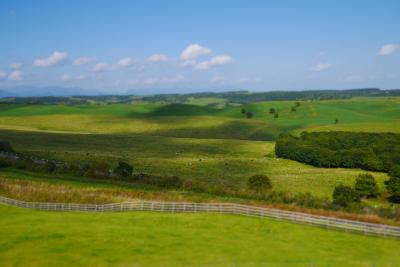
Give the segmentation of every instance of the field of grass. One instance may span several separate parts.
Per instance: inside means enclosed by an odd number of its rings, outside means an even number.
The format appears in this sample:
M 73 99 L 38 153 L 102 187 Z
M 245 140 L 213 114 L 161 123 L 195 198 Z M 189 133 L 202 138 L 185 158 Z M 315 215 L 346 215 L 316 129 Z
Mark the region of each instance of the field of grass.
M 312 266 L 399 266 L 400 258 L 397 251 L 398 241 L 333 231 L 267 219 L 249 218 L 230 215 L 206 214 L 167 214 L 146 212 L 89 214 L 85 213 L 64 213 L 35 211 L 0 205 L 0 266 L 157 266 Z
M 310 192 L 317 196 L 330 197 L 335 185 L 342 183 L 352 185 L 358 174 L 366 171 L 351 169 L 330 169 L 313 167 L 304 164 L 289 160 L 274 157 L 274 143 L 262 141 L 180 138 L 149 136 L 78 134 L 38 132 L 8 131 L 1 130 L 0 135 L 0 140 L 9 140 L 16 150 L 28 154 L 38 155 L 43 157 L 75 162 L 90 161 L 102 159 L 115 163 L 119 160 L 127 160 L 133 165 L 135 174 L 140 172 L 171 176 L 176 175 L 202 185 L 221 185 L 240 190 L 245 188 L 248 177 L 255 174 L 265 174 L 270 177 L 275 190 L 281 190 L 294 193 L 301 193 Z M 373 173 L 383 191 L 383 181 L 387 179 L 387 175 L 382 173 Z
M 133 164 L 135 171 L 163 175 L 176 175 L 200 184 L 225 186 L 240 190 L 244 188 L 248 177 L 254 174 L 265 174 L 270 176 L 275 190 L 281 190 L 296 193 L 310 192 L 317 196 L 330 197 L 334 186 L 340 183 L 351 185 L 357 175 L 363 171 L 351 169 L 332 169 L 316 168 L 288 160 L 275 158 L 273 140 L 282 132 L 298 133 L 304 130 L 322 131 L 327 130 L 380 131 L 400 132 L 400 98 L 379 97 L 371 98 L 364 97 L 344 100 L 302 101 L 296 112 L 290 112 L 295 101 L 278 101 L 251 103 L 241 106 L 211 107 L 207 104 L 223 103 L 222 99 L 190 99 L 190 105 L 175 104 L 147 103 L 69 106 L 65 105 L 28 105 L 6 104 L 0 105 L 0 139 L 10 141 L 17 151 L 45 157 L 69 161 L 87 161 L 105 159 L 114 162 L 123 159 Z M 374 173 L 380 186 L 384 190 L 383 181 L 388 178 L 386 174 Z M 243 107 L 254 114 L 254 119 L 246 119 L 240 111 Z M 279 114 L 279 118 L 275 120 L 269 112 L 269 108 L 275 108 Z M 337 125 L 333 123 L 336 118 L 340 121 Z

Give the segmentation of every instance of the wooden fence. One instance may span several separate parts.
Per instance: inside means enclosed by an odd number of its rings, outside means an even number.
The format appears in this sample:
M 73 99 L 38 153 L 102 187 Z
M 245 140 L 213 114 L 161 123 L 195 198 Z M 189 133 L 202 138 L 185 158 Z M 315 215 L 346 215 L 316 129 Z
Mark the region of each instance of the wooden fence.
M 400 227 L 378 224 L 362 222 L 353 220 L 341 219 L 298 212 L 287 211 L 276 209 L 258 207 L 231 203 L 205 203 L 173 202 L 142 201 L 106 204 L 83 204 L 61 203 L 27 202 L 8 198 L 0 196 L 0 203 L 26 208 L 49 211 L 72 211 L 95 212 L 112 212 L 135 211 L 181 212 L 186 212 L 190 213 L 199 212 L 209 212 L 271 218 L 299 223 L 308 224 L 326 228 L 350 232 L 400 239 Z

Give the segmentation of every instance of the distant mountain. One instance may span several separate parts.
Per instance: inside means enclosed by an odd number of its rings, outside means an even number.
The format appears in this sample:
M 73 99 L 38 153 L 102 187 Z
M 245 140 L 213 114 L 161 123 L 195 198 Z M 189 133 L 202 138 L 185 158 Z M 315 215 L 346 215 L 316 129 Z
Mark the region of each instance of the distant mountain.
M 14 87 L 4 88 L 0 88 L 0 97 L 36 97 L 53 96 L 58 97 L 78 95 L 80 96 L 83 95 L 90 96 L 103 95 L 99 91 L 93 90 L 89 90 L 83 89 L 79 87 L 57 87 L 53 86 L 47 87 L 20 86 L 19 86 Z

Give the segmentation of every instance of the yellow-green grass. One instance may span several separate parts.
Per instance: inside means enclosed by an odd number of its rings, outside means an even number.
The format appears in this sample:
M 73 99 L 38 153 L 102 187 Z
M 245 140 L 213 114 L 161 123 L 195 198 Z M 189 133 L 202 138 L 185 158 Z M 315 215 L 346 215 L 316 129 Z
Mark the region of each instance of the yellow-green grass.
M 298 133 L 304 130 L 336 130 L 400 132 L 400 98 L 375 97 L 377 98 L 358 98 L 345 100 L 313 101 L 300 101 L 300 105 L 295 113 L 290 111 L 295 101 L 276 101 L 252 103 L 241 106 L 228 106 L 224 108 L 177 104 L 169 105 L 145 103 L 126 104 L 70 106 L 60 105 L 0 105 L 0 128 L 51 131 L 64 131 L 94 133 L 127 133 L 136 134 L 202 138 L 222 138 L 260 140 L 273 140 L 282 132 L 294 132 Z M 246 119 L 241 112 L 242 107 L 254 114 L 253 119 Z M 273 115 L 269 114 L 269 108 L 275 108 L 280 116 L 274 120 Z M 334 124 L 335 119 L 339 120 L 339 124 Z
M 1 266 L 173 266 L 373 266 L 394 267 L 400 265 L 400 257 L 397 250 L 399 242 L 395 240 L 371 237 L 265 219 L 213 214 L 174 214 L 143 212 L 121 213 L 69 213 L 36 211 L 0 205 L 0 258 Z
M 0 140 L 9 140 L 16 150 L 24 153 L 67 161 L 78 162 L 90 161 L 103 159 L 115 163 L 119 160 L 126 160 L 132 164 L 136 173 L 140 172 L 171 176 L 176 175 L 202 185 L 212 186 L 214 184 L 232 187 L 239 191 L 245 189 L 247 180 L 252 174 L 265 174 L 269 176 L 275 190 L 296 193 L 310 192 L 316 196 L 330 197 L 335 186 L 340 183 L 352 185 L 358 174 L 366 171 L 354 169 L 339 169 L 317 168 L 293 161 L 274 157 L 274 143 L 265 141 L 178 138 L 154 136 L 77 134 L 13 131 L 2 131 L 0 133 Z M 381 190 L 384 190 L 383 181 L 387 179 L 387 175 L 383 173 L 374 173 Z

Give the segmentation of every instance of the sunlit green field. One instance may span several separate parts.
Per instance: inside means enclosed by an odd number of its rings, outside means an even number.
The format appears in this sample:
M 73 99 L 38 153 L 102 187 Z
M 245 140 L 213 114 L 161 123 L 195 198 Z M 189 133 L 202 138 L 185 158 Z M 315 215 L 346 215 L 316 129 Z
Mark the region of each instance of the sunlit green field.
M 239 190 L 243 188 L 249 176 L 256 174 L 267 174 L 271 179 L 275 189 L 290 192 L 310 192 L 318 196 L 330 196 L 335 185 L 339 183 L 352 184 L 361 170 L 316 168 L 288 160 L 275 158 L 273 141 L 281 132 L 291 132 L 297 134 L 304 130 L 316 131 L 327 130 L 377 131 L 400 132 L 400 98 L 375 97 L 377 98 L 357 98 L 346 100 L 312 101 L 301 101 L 296 112 L 290 112 L 295 101 L 276 101 L 248 104 L 241 106 L 211 107 L 206 104 L 224 102 L 220 99 L 190 99 L 191 105 L 173 104 L 147 103 L 71 106 L 63 105 L 0 105 L 0 140 L 7 140 L 20 152 L 69 161 L 79 161 L 105 159 L 115 162 L 122 159 L 132 163 L 136 172 L 141 172 L 165 175 L 177 175 L 196 183 L 225 185 Z M 386 174 L 375 173 L 382 191 L 384 190 L 383 181 L 387 178 Z M 255 117 L 247 120 L 241 112 L 242 108 L 253 113 Z M 274 118 L 269 112 L 269 108 L 276 108 L 280 118 Z M 339 120 L 338 124 L 333 123 L 335 119 Z
M 35 211 L 0 205 L 0 258 L 1 266 L 172 266 L 350 266 L 399 266 L 400 258 L 397 251 L 398 241 L 371 237 L 264 219 L 214 214 L 166 214 L 145 212 L 92 214 L 88 213 L 67 213 Z

